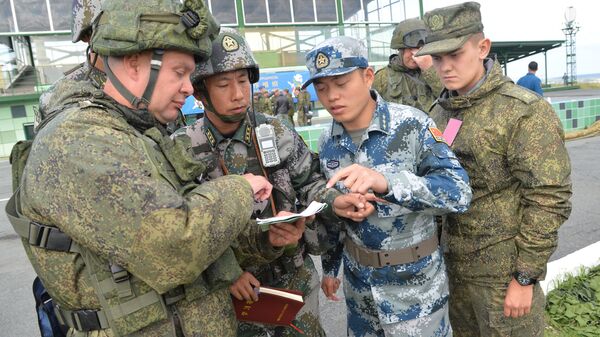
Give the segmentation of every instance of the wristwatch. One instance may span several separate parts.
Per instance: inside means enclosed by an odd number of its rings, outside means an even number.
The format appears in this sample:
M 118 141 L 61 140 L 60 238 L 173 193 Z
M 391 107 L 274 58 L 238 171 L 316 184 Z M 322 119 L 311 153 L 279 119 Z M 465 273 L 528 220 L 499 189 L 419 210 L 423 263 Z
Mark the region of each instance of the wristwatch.
M 513 275 L 514 279 L 522 286 L 524 286 L 533 285 L 537 283 L 537 279 L 529 277 L 530 276 L 525 273 L 521 272 L 517 271 L 513 273 Z

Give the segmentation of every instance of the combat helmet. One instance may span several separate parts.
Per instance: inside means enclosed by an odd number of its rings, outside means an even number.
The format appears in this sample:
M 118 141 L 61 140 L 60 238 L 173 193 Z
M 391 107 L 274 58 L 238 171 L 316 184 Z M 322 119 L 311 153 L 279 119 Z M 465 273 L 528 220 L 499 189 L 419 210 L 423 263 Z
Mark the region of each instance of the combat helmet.
M 207 60 L 197 64 L 195 71 L 192 75 L 192 82 L 197 83 L 202 80 L 215 74 L 244 69 L 248 69 L 250 82 L 255 84 L 259 79 L 259 67 L 246 40 L 239 32 L 232 28 L 222 28 L 219 35 L 215 39 L 212 44 L 212 52 L 211 57 Z
M 203 62 L 198 63 L 194 72 L 191 77 L 195 90 L 199 91 L 207 100 L 209 110 L 215 113 L 219 118 L 225 122 L 237 122 L 244 118 L 245 113 L 238 116 L 223 115 L 218 112 L 212 104 L 205 85 L 204 80 L 209 77 L 216 74 L 239 70 L 243 69 L 247 69 L 250 83 L 253 84 L 259 81 L 259 66 L 254 57 L 250 47 L 245 39 L 239 32 L 232 28 L 222 28 L 219 34 L 212 42 L 212 53 L 210 58 Z
M 394 29 L 390 47 L 395 50 L 406 48 L 416 48 L 424 44 L 427 34 L 427 27 L 423 20 L 416 18 L 401 21 Z
M 92 29 L 92 23 L 96 16 L 100 13 L 101 9 L 102 0 L 73 0 L 72 5 L 72 19 L 71 23 L 72 41 L 74 43 L 81 41 L 86 35 L 91 35 Z
M 212 51 L 211 40 L 218 32 L 219 26 L 211 14 L 203 1 L 191 0 L 185 0 L 182 5 L 181 0 L 103 0 L 101 13 L 95 19 L 91 46 L 93 51 L 104 57 L 105 69 L 108 77 L 119 91 L 134 107 L 139 108 L 141 103 L 148 106 L 156 81 L 161 64 L 162 56 L 165 50 L 177 50 L 194 55 L 197 62 L 207 59 Z M 142 97 L 136 97 L 120 83 L 108 65 L 108 56 L 122 56 L 138 53 L 147 50 L 153 50 L 150 80 Z

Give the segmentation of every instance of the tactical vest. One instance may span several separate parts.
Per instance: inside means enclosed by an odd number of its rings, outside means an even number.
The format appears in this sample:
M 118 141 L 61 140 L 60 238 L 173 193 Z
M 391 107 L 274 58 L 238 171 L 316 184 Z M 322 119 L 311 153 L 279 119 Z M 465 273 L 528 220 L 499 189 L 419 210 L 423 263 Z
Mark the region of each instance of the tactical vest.
M 282 256 L 269 264 L 264 265 L 254 270 L 250 270 L 257 278 L 260 281 L 269 284 L 279 279 L 281 275 L 293 272 L 304 264 L 304 259 L 308 254 L 303 236 L 295 247 L 286 247 L 285 252 Z M 258 154 L 259 149 L 255 140 L 254 128 L 247 122 L 244 138 L 250 140 L 246 160 L 247 164 L 246 169 L 246 173 L 250 173 L 267 178 L 271 182 L 277 181 L 279 177 L 289 175 L 287 169 L 281 165 L 273 167 L 263 167 Z M 274 201 L 276 212 L 283 210 L 277 206 L 287 203 L 292 205 L 291 212 L 296 212 L 296 195 L 294 190 L 287 190 L 278 184 L 273 183 L 272 197 L 265 208 L 262 212 L 253 214 L 252 218 L 265 218 L 274 216 L 272 204 Z M 212 133 L 208 126 L 204 126 L 204 131 L 211 151 L 215 154 L 215 157 L 220 157 L 217 146 L 216 138 Z M 261 114 L 256 114 L 256 125 L 265 124 L 270 124 L 270 120 Z M 209 148 L 200 149 L 201 152 L 207 152 Z M 222 167 L 223 174 L 226 174 Z
M 87 276 L 91 282 L 101 306 L 100 310 L 83 308 L 79 310 L 67 310 L 55 301 L 55 310 L 60 323 L 76 330 L 85 332 L 110 328 L 114 336 L 124 336 L 156 323 L 176 317 L 176 310 L 170 306 L 181 300 L 194 301 L 215 290 L 226 287 L 238 278 L 241 271 L 231 247 L 191 284 L 181 285 L 162 295 L 151 288 L 140 279 L 121 267 L 98 256 L 88 249 L 79 245 L 57 227 L 32 221 L 20 212 L 19 186 L 32 141 L 17 143 L 11 154 L 14 193 L 6 207 L 6 213 L 14 229 L 30 246 L 41 248 L 47 251 L 58 251 L 67 254 L 79 254 L 85 263 Z M 163 135 L 154 127 L 142 134 L 136 131 L 136 136 L 144 140 L 144 150 L 151 161 L 155 176 L 161 176 L 180 192 L 198 185 L 191 180 L 204 168 L 198 168 L 183 156 L 183 148 L 169 142 L 170 138 Z M 78 102 L 79 108 L 94 107 L 117 111 L 113 103 L 104 99 L 102 94 L 98 94 L 89 100 Z M 174 336 L 178 336 L 182 331 L 174 331 Z M 176 318 L 174 322 L 176 327 L 179 323 Z M 188 184 L 181 183 L 190 180 Z

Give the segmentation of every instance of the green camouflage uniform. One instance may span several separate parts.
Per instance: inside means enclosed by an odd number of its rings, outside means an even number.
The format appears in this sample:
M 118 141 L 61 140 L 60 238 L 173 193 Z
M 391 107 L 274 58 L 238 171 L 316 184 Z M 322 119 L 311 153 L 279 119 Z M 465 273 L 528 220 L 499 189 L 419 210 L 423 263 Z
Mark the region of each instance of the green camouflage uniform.
M 298 117 L 298 126 L 307 126 L 307 114 L 310 110 L 311 99 L 310 92 L 303 90 L 299 92 L 297 99 L 298 99 L 297 105 Z
M 461 120 L 462 124 L 452 145 L 452 149 L 471 178 L 473 197 L 470 209 L 466 213 L 448 215 L 445 227 L 448 237 L 448 249 L 447 258 L 450 282 L 450 319 L 456 336 L 543 336 L 544 322 L 543 314 L 544 296 L 538 283 L 534 286 L 531 313 L 518 318 L 504 318 L 503 309 L 507 287 L 516 271 L 536 280 L 543 280 L 547 262 L 557 245 L 558 229 L 570 214 L 571 206 L 569 199 L 571 195 L 570 164 L 560 121 L 551 106 L 537 95 L 516 85 L 507 77 L 503 76 L 501 66 L 491 59 L 486 59 L 484 65 L 486 72 L 484 78 L 464 96 L 444 90 L 430 114 L 440 129 L 444 130 L 450 118 Z M 433 41 L 429 41 L 421 51 L 425 54 L 439 54 L 456 50 L 456 41 L 464 44 L 473 33 L 483 31 L 478 3 L 467 3 L 435 10 L 425 15 L 425 20 L 432 29 Z M 458 31 L 458 25 L 465 36 L 455 36 L 447 41 L 444 37 L 449 31 Z
M 196 70 L 191 77 L 198 94 L 206 101 L 207 115 L 196 123 L 177 132 L 174 136 L 176 140 L 180 137 L 191 138 L 191 151 L 196 159 L 208 163 L 206 179 L 213 180 L 228 174 L 237 175 L 248 173 L 267 177 L 273 186 L 272 199 L 255 205 L 253 218 L 264 218 L 273 216 L 280 211 L 297 212 L 297 207 L 304 208 L 314 199 L 331 205 L 334 198 L 340 194 L 336 189 L 325 189 L 326 182 L 320 173 L 317 156 L 311 152 L 293 128 L 287 127 L 282 120 L 259 113 L 226 114 L 221 114 L 212 103 L 205 80 L 213 75 L 247 69 L 250 83 L 256 83 L 259 79 L 259 68 L 247 42 L 241 34 L 234 29 L 223 28 L 214 41 L 211 59 L 196 65 Z M 295 289 L 303 292 L 305 304 L 293 323 L 309 336 L 325 336 L 319 321 L 318 299 L 319 278 L 309 254 L 319 254 L 327 248 L 319 246 L 327 236 L 327 227 L 339 226 L 340 220 L 333 214 L 332 207 L 328 207 L 324 212 L 316 217 L 316 221 L 306 229 L 298 245 L 294 247 L 286 247 L 285 251 L 275 262 L 249 256 L 241 244 L 234 247 L 236 255 L 243 269 L 251 273 L 264 285 L 281 288 Z M 274 129 L 280 164 L 272 167 L 262 167 L 256 146 L 254 126 L 262 124 L 271 125 Z M 287 336 L 302 336 L 291 327 L 265 327 L 255 324 L 240 324 L 237 336 L 268 336 L 273 334 Z M 229 124 L 239 123 L 233 135 L 223 135 L 210 120 L 210 116 Z
M 326 248 L 319 245 L 327 235 L 324 224 L 332 225 L 336 219 L 330 206 L 313 224 L 308 226 L 297 248 L 291 251 L 287 250 L 281 257 L 268 265 L 263 261 L 252 261 L 246 258 L 243 251 L 236 250 L 236 255 L 243 268 L 251 273 L 264 285 L 275 287 L 299 290 L 304 293 L 305 304 L 293 323 L 309 336 L 325 336 L 319 322 L 318 297 L 320 280 L 309 254 L 320 254 Z M 279 119 L 261 114 L 257 114 L 257 124 L 266 123 L 274 126 L 276 134 L 276 142 L 281 164 L 273 168 L 266 168 L 268 177 L 273 185 L 273 193 L 277 211 L 297 211 L 296 200 L 304 207 L 313 199 L 331 204 L 338 192 L 324 187 L 326 182 L 320 173 L 318 159 L 308 148 L 296 132 L 282 124 Z M 192 151 L 197 159 L 204 161 L 217 157 L 223 159 L 223 163 L 230 174 L 243 174 L 248 172 L 258 175 L 264 175 L 258 163 L 258 155 L 251 139 L 252 128 L 249 119 L 244 120 L 233 136 L 228 138 L 219 133 L 206 116 L 181 132 L 176 132 L 176 137 L 188 135 L 192 140 Z M 240 324 L 238 336 L 266 336 L 267 331 L 272 334 L 280 330 L 283 336 L 302 336 L 290 327 L 271 329 L 264 329 L 258 325 Z M 253 217 L 265 218 L 273 215 L 269 203 L 256 210 Z M 216 161 L 207 175 L 210 180 L 223 176 L 223 170 Z
M 441 90 L 439 80 L 435 74 L 435 71 L 431 68 L 423 72 L 419 69 L 413 70 L 406 68 L 402 64 L 400 55 L 395 54 L 390 57 L 390 61 L 387 67 L 381 69 L 376 72 L 374 82 L 372 86 L 386 101 L 412 106 L 420 110 L 427 112 L 437 97 L 437 95 Z M 426 71 L 429 76 L 425 76 Z M 438 88 L 438 91 L 432 88 Z
M 104 317 L 90 328 L 73 324 L 68 336 L 80 337 L 145 336 L 236 336 L 237 325 L 227 287 L 242 273 L 229 245 L 238 237 L 247 253 L 268 260 L 279 255 L 281 250 L 273 250 L 253 223 L 249 222 L 253 204 L 252 190 L 246 180 L 237 176 L 225 177 L 200 185 L 194 181 L 207 167 L 189 156 L 189 138 L 171 139 L 162 125 L 146 110 L 131 109 L 121 105 L 91 85 L 60 91 L 67 101 L 81 94 L 85 98 L 67 105 L 36 135 L 23 174 L 19 207 L 23 215 L 33 221 L 30 228 L 44 228 L 49 238 L 66 235 L 67 249 L 40 248 L 47 243 L 31 243 L 24 237 L 23 244 L 30 261 L 66 320 L 65 310 L 85 311 L 86 317 Z M 206 57 L 207 36 L 215 32 L 216 26 L 204 4 L 164 0 L 123 2 L 107 0 L 93 42 L 100 56 L 126 49 L 125 54 L 144 50 L 177 48 L 200 57 Z M 129 28 L 133 17 L 146 39 L 132 43 L 123 38 L 116 40 L 110 39 L 125 27 Z M 180 20 L 181 14 L 202 19 L 197 30 Z M 149 11 L 158 16 L 143 16 Z
M 295 110 L 294 107 L 294 100 L 292 95 L 290 94 L 292 93 L 289 93 L 286 95 L 289 103 L 288 117 L 292 126 L 296 125 L 295 124 L 293 119 Z
M 422 20 L 415 18 L 402 21 L 395 27 L 390 44 L 390 48 L 400 52 L 389 57 L 389 64 L 384 68 L 376 72 L 374 82 L 372 87 L 388 102 L 392 102 L 412 106 L 427 113 L 433 102 L 442 89 L 442 85 L 433 68 L 423 71 L 419 68 L 415 69 L 410 69 L 404 66 L 402 56 L 406 48 L 416 48 L 424 43 L 423 39 L 426 37 L 426 25 Z
M 267 115 L 273 115 L 273 108 L 271 102 L 271 101 L 268 97 L 264 97 L 262 93 L 258 99 L 258 103 L 256 107 L 255 106 L 255 111 L 260 112 Z

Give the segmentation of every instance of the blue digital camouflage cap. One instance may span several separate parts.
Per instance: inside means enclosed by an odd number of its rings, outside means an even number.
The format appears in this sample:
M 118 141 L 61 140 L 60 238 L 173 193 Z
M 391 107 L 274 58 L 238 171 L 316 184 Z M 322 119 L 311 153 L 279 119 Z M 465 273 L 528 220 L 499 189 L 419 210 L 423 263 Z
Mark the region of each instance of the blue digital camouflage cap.
M 367 50 L 362 42 L 351 37 L 344 36 L 340 36 L 325 40 L 309 51 L 306 57 L 306 65 L 310 73 L 310 77 L 302 86 L 303 89 L 310 85 L 313 81 L 319 78 L 346 74 L 359 68 L 368 68 Z

